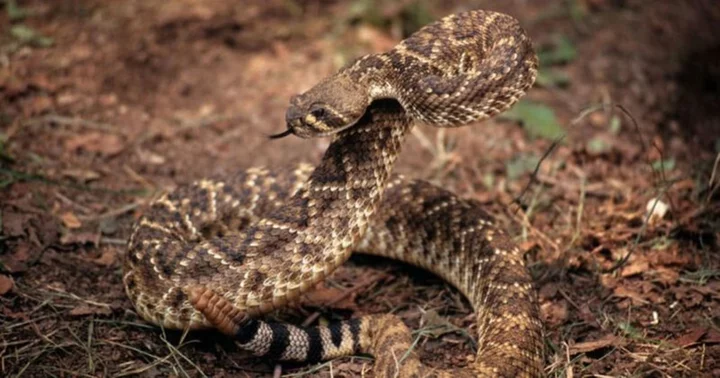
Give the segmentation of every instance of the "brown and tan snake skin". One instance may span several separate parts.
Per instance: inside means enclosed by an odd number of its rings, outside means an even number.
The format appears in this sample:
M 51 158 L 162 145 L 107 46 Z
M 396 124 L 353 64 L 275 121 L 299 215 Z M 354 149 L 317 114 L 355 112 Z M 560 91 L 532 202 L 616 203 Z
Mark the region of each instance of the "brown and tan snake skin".
M 514 18 L 493 12 L 471 11 L 446 17 L 423 28 L 386 53 L 363 56 L 303 94 L 294 97 L 287 112 L 287 131 L 277 136 L 293 134 L 305 138 L 332 135 L 332 142 L 317 167 L 303 166 L 281 173 L 253 167 L 231 178 L 201 180 L 158 198 L 137 223 L 129 239 L 123 277 L 126 291 L 141 318 L 166 328 L 191 329 L 214 327 L 234 337 L 240 346 L 268 359 L 316 361 L 358 353 L 375 355 L 374 374 L 379 377 L 441 376 L 446 377 L 534 377 L 543 375 L 543 340 L 536 295 L 521 252 L 476 203 L 425 182 L 390 175 L 403 141 L 415 122 L 440 127 L 454 127 L 486 119 L 508 109 L 533 85 L 538 63 L 529 40 Z M 304 328 L 258 320 L 259 316 L 297 299 L 347 260 L 353 250 L 400 260 L 427 269 L 451 283 L 467 297 L 477 314 L 478 352 L 472 365 L 461 369 L 439 370 L 423 366 L 411 349 L 409 329 L 394 315 L 373 315 L 323 326 Z

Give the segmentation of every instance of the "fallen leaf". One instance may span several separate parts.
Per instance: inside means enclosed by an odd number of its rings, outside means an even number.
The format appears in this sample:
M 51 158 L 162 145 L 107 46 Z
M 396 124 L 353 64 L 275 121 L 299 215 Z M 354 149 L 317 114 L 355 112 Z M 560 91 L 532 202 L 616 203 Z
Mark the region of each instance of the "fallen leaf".
M 82 150 L 90 152 L 94 152 L 102 154 L 106 156 L 112 156 L 121 152 L 125 146 L 123 139 L 120 135 L 95 132 L 89 132 L 71 137 L 65 141 L 65 148 L 70 151 L 75 151 Z
M 683 266 L 689 264 L 693 261 L 693 255 L 679 250 L 679 248 L 670 248 L 663 250 L 658 250 L 649 256 L 648 257 L 649 262 L 653 265 L 667 266 L 672 265 Z
M 106 266 L 110 266 L 115 262 L 117 255 L 114 250 L 106 249 L 101 255 L 99 258 L 93 260 L 93 262 L 99 265 Z
M 431 309 L 425 312 L 422 317 L 424 326 L 425 332 L 437 338 L 442 336 L 457 329 L 457 327 L 451 323 L 444 317 L 439 315 L 436 311 Z
M 679 279 L 679 273 L 675 270 L 663 267 L 659 267 L 654 270 L 655 280 L 669 287 L 677 283 Z
M 12 278 L 8 276 L 4 275 L 0 275 L 0 295 L 4 295 L 12 290 L 14 286 L 14 282 Z
M 559 290 L 559 284 L 552 282 L 545 284 L 539 289 L 538 294 L 539 298 L 548 300 L 554 298 L 558 292 Z
M 716 344 L 720 343 L 720 331 L 719 331 L 715 329 L 710 329 L 705 335 L 705 336 L 702 340 L 703 342 L 708 343 Z
M 82 244 L 91 244 L 96 246 L 99 245 L 100 234 L 95 232 L 82 232 L 78 233 L 67 233 L 63 235 L 60 239 L 60 243 L 63 245 Z
M 330 305 L 334 308 L 339 309 L 355 309 L 354 295 L 349 295 L 345 298 L 341 298 L 345 296 L 348 289 L 341 289 L 334 287 L 328 287 L 324 285 L 320 285 L 314 290 L 313 290 L 306 295 L 307 300 L 311 303 L 317 306 L 326 306 Z
M 624 342 L 623 339 L 612 334 L 608 334 L 596 340 L 577 343 L 569 347 L 569 355 L 575 355 L 583 353 L 587 353 L 612 346 L 619 346 L 625 343 Z
M 5 211 L 2 215 L 2 230 L 4 235 L 13 237 L 18 236 L 25 236 L 25 223 L 29 216 L 19 213 L 13 212 L 9 212 Z
M 541 311 L 542 317 L 546 323 L 554 325 L 563 324 L 567 320 L 568 316 L 568 306 L 567 301 L 561 300 L 559 301 L 555 301 L 543 303 L 541 306 Z
M 600 281 L 603 286 L 609 289 L 613 289 L 617 287 L 618 285 L 618 280 L 613 275 L 609 274 L 604 274 L 600 276 Z
M 638 305 L 639 304 L 646 304 L 649 302 L 644 299 L 642 295 L 623 286 L 618 286 L 614 289 L 613 293 L 616 297 L 623 298 L 628 298 L 632 300 L 634 304 Z
M 65 227 L 69 228 L 70 229 L 76 229 L 81 227 L 82 225 L 81 221 L 71 212 L 67 212 L 63 214 L 60 217 Z
M 32 115 L 36 114 L 40 114 L 48 112 L 53 106 L 53 102 L 51 98 L 47 96 L 34 96 L 30 102 L 26 105 L 26 109 L 27 113 Z
M 141 162 L 148 164 L 155 165 L 161 165 L 166 162 L 166 158 L 163 156 L 154 152 L 137 148 L 136 152 Z
M 60 224 L 57 218 L 46 213 L 38 218 L 34 218 L 29 221 L 32 227 L 28 227 L 29 235 L 28 239 L 37 242 L 38 245 L 47 246 L 56 243 L 60 234 Z
M 85 169 L 67 169 L 60 172 L 64 177 L 71 178 L 77 181 L 82 183 L 86 183 L 100 178 L 100 174 L 94 171 Z
M 20 273 L 25 272 L 29 268 L 28 261 L 31 257 L 31 253 L 32 245 L 25 241 L 19 241 L 15 247 L 12 254 L 0 256 L 0 265 L 6 272 L 13 273 Z
M 704 327 L 697 327 L 688 332 L 672 341 L 672 343 L 678 346 L 682 347 L 686 347 L 691 346 L 697 343 L 709 330 L 708 328 Z
M 649 268 L 649 264 L 646 260 L 642 259 L 636 259 L 631 263 L 623 268 L 621 272 L 621 277 L 628 277 L 640 274 L 647 272 Z
M 112 314 L 112 310 L 106 307 L 93 306 L 86 304 L 81 304 L 71 310 L 69 314 L 73 316 L 99 315 L 108 315 Z

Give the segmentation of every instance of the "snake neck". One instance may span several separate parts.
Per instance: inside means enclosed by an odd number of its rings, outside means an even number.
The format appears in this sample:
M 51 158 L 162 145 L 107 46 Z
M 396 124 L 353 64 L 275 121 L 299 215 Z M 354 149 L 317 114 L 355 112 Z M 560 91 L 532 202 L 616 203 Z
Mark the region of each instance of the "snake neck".
M 260 250 L 267 247 L 289 251 L 290 255 L 284 254 L 284 260 L 290 259 L 296 262 L 289 271 L 274 279 L 274 285 L 263 290 L 259 297 L 271 296 L 273 303 L 281 304 L 295 298 L 321 280 L 349 257 L 353 247 L 364 234 L 381 198 L 404 139 L 411 128 L 411 122 L 397 102 L 388 100 L 373 103 L 357 125 L 338 134 L 327 149 L 320 163 L 311 174 L 305 185 L 283 206 L 271 211 L 258 225 L 266 229 L 268 225 L 278 225 L 294 237 L 284 243 L 274 239 L 272 246 L 259 244 L 255 246 Z M 265 312 L 272 308 L 252 309 L 252 304 L 248 303 L 250 315 Z M 268 259 L 268 263 L 279 263 Z

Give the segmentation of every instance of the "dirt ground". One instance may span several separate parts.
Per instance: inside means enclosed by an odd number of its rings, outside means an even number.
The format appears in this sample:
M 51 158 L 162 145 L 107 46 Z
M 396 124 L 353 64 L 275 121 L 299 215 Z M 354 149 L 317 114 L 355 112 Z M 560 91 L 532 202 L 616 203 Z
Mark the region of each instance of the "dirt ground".
M 328 141 L 291 138 L 269 141 L 266 136 L 284 129 L 284 111 L 290 96 L 306 89 L 353 57 L 388 49 L 419 26 L 452 12 L 475 8 L 501 10 L 518 18 L 534 40 L 542 61 L 540 82 L 512 114 L 480 125 L 442 132 L 422 127 L 408 143 L 395 171 L 437 182 L 462 195 L 483 201 L 526 251 L 537 285 L 547 334 L 548 372 L 551 376 L 720 377 L 720 33 L 720 9 L 715 0 L 649 0 L 375 1 L 371 0 L 161 1 L 5 1 L 0 15 L 0 376 L 176 376 L 362 376 L 372 366 L 372 359 L 358 355 L 316 365 L 284 365 L 279 368 L 243 353 L 229 340 L 213 332 L 183 334 L 150 327 L 136 315 L 121 286 L 121 264 L 130 226 L 157 193 L 211 174 L 229 174 L 254 165 L 278 166 L 319 159 Z M 316 313 L 320 321 L 393 311 L 417 331 L 419 355 L 431 366 L 461 366 L 472 362 L 474 327 L 469 307 L 456 291 L 428 273 L 389 261 L 357 255 L 296 307 L 271 316 L 297 323 Z M 552 149 L 557 134 L 565 137 Z

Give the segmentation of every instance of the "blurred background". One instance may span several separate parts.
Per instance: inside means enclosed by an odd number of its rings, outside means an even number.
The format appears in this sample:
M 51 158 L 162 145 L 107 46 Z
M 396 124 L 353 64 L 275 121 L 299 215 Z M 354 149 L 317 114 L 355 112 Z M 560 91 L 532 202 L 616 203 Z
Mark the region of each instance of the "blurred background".
M 447 14 L 478 8 L 504 12 L 516 17 L 532 37 L 541 62 L 537 85 L 510 112 L 476 126 L 444 131 L 419 126 L 405 148 L 396 171 L 443 185 L 457 193 L 483 202 L 527 253 L 539 291 L 547 331 L 548 371 L 552 376 L 720 376 L 720 254 L 720 4 L 715 0 L 523 0 L 491 1 L 370 0 L 162 1 L 3 1 L 0 10 L 0 211 L 0 376 L 273 376 L 361 376 L 373 364 L 369 358 L 347 358 L 317 365 L 286 365 L 280 370 L 240 352 L 231 342 L 211 333 L 184 335 L 148 327 L 134 314 L 121 286 L 121 265 L 130 225 L 155 194 L 211 174 L 228 175 L 251 166 L 281 167 L 299 161 L 318 162 L 328 140 L 267 139 L 267 135 L 284 130 L 284 113 L 289 99 L 359 55 L 387 50 L 422 26 Z M 272 316 L 297 323 L 318 311 L 324 320 L 385 312 L 397 313 L 418 331 L 417 351 L 432 366 L 462 366 L 472 361 L 475 330 L 469 307 L 458 293 L 428 273 L 388 261 L 357 256 L 296 307 Z

